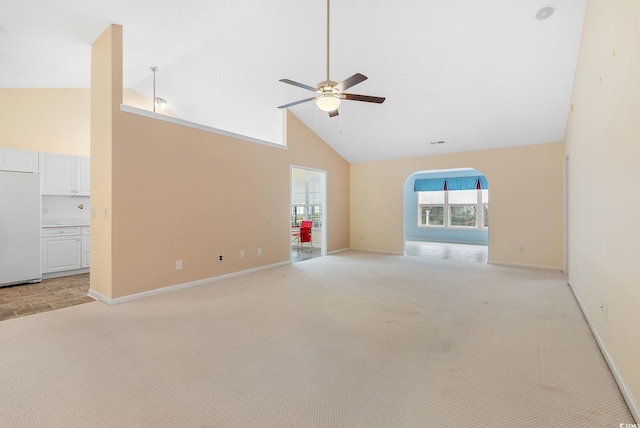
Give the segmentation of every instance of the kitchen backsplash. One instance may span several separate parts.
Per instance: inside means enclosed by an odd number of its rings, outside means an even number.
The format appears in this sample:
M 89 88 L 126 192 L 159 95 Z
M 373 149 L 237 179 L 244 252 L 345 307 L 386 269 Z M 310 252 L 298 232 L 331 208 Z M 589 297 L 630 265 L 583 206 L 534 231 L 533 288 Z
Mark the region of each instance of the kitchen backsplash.
M 86 196 L 84 197 L 80 196 L 76 197 L 68 196 L 42 196 L 42 211 L 43 220 L 50 218 L 90 218 L 90 197 Z

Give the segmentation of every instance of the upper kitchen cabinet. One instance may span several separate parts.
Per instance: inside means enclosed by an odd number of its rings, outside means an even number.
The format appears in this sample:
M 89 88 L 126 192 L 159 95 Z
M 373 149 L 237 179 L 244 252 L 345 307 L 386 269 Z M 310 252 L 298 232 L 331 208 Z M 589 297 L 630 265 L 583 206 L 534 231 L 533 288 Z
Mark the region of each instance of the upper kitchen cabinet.
M 57 195 L 90 196 L 90 158 L 86 157 L 62 154 L 39 152 L 39 166 L 42 177 L 42 195 Z
M 75 159 L 76 193 L 77 191 L 76 195 L 85 196 L 90 196 L 90 158 L 86 157 L 76 156 Z
M 5 148 L 0 148 L 0 170 L 6 171 L 23 172 L 28 172 L 35 173 L 39 172 L 38 152 L 26 150 Z

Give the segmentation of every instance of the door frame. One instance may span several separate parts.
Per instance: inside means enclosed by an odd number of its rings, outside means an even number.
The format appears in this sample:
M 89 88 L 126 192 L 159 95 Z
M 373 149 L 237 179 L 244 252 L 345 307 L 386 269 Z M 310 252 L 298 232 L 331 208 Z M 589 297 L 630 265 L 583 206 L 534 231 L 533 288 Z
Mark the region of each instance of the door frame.
M 292 190 L 293 170 L 298 169 L 316 172 L 320 174 L 321 178 L 322 200 L 321 206 L 322 210 L 321 217 L 322 221 L 321 238 L 321 256 L 326 256 L 327 252 L 327 231 L 328 227 L 327 220 L 327 171 L 320 169 L 293 164 L 290 164 L 289 191 L 289 202 L 288 213 L 289 221 L 288 219 L 289 224 L 291 220 L 291 207 L 293 206 L 292 195 Z
M 570 202 L 570 159 L 569 154 L 566 154 L 564 161 L 564 249 L 563 272 L 568 275 L 570 270 L 569 267 L 570 260 L 569 241 L 570 211 L 571 207 Z

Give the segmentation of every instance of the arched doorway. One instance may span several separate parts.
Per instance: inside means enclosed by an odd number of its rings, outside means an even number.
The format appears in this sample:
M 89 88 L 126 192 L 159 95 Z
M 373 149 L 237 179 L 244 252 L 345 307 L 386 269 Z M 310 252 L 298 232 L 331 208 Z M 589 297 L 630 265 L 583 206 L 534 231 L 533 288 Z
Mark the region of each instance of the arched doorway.
M 452 260 L 486 263 L 488 259 L 489 203 L 488 181 L 482 172 L 471 168 L 459 168 L 455 169 L 419 171 L 409 176 L 404 185 L 404 232 L 405 254 L 409 255 Z

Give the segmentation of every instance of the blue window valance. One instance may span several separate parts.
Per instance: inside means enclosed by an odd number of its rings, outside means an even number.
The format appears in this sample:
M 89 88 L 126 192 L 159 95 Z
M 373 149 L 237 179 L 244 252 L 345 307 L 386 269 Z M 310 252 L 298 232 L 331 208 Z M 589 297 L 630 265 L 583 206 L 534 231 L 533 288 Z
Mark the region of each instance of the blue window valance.
M 445 178 L 436 178 L 434 179 L 416 179 L 414 185 L 414 191 L 439 191 L 444 190 Z
M 437 178 L 429 179 L 416 179 L 414 185 L 414 191 L 431 191 L 454 190 L 488 189 L 488 182 L 484 176 L 473 176 L 471 177 Z

